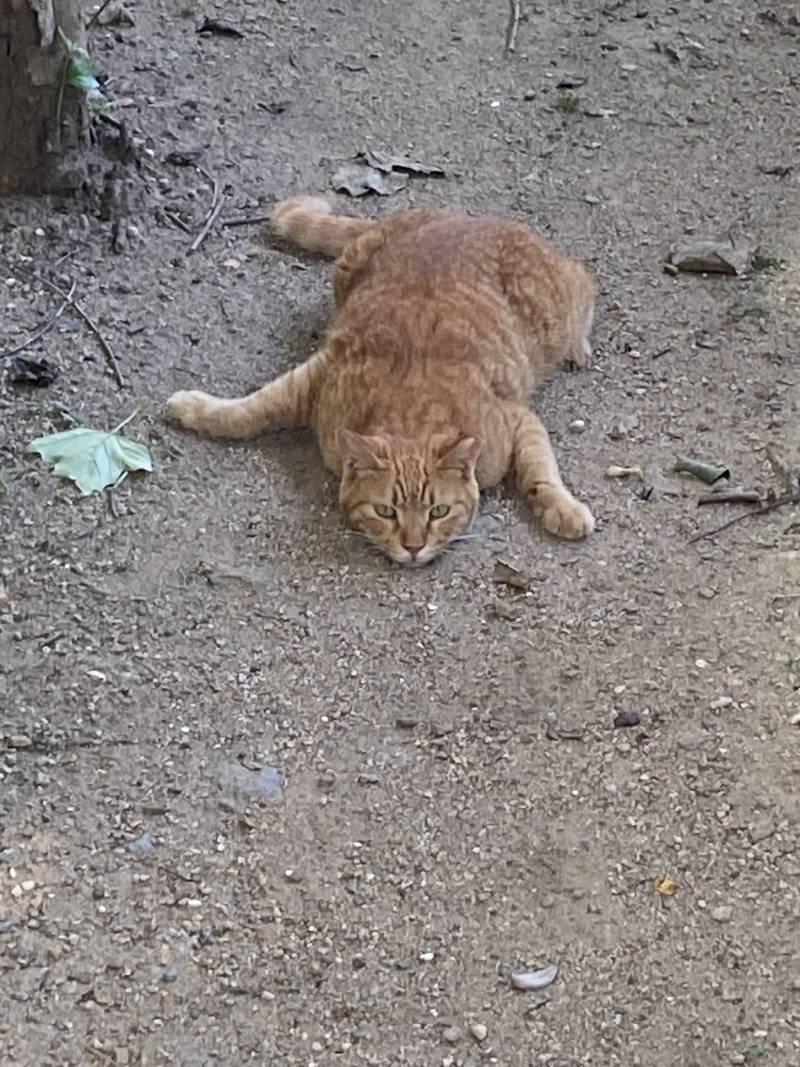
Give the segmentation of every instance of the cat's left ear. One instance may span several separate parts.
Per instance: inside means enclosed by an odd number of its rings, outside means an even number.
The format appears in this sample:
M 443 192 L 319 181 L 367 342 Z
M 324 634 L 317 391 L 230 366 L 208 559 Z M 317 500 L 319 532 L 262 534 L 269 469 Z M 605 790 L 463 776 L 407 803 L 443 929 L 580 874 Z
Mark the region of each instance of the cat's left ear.
M 342 461 L 344 469 L 352 473 L 367 470 L 384 470 L 387 466 L 385 442 L 379 437 L 369 437 L 360 435 L 341 427 L 335 431 L 335 439 Z
M 474 472 L 475 464 L 480 453 L 482 445 L 478 439 L 473 437 L 463 437 L 454 443 L 450 442 L 442 447 L 437 456 L 436 465 L 439 470 L 457 470 L 466 475 L 470 475 Z

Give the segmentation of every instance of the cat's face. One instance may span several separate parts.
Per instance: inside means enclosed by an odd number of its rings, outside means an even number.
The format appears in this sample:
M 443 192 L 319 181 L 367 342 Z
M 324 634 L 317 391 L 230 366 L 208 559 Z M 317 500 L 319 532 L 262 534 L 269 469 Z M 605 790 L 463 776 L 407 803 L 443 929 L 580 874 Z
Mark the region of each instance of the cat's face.
M 430 562 L 453 541 L 468 531 L 478 508 L 479 490 L 475 475 L 475 464 L 481 446 L 474 438 L 448 439 L 436 437 L 422 444 L 386 437 L 365 437 L 340 428 L 335 438 L 342 460 L 340 502 L 347 521 L 396 562 L 410 566 L 419 566 Z

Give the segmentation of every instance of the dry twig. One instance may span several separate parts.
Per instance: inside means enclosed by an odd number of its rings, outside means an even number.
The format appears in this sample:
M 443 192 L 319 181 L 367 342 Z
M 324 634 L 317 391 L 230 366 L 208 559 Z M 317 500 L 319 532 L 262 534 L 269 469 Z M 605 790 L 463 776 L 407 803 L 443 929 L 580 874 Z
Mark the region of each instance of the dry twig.
M 203 228 L 191 244 L 188 251 L 190 254 L 198 250 L 215 224 L 222 210 L 225 200 L 225 195 L 221 192 L 218 181 L 203 168 L 198 167 L 199 172 L 203 174 L 212 185 L 213 190 L 211 207 L 207 215 Z
M 94 12 L 94 13 L 86 24 L 85 29 L 87 31 L 92 27 L 99 17 L 110 3 L 112 0 L 104 0 L 98 10 Z
M 510 0 L 510 13 L 507 30 L 505 53 L 509 55 L 515 52 L 516 46 L 516 39 L 522 12 L 521 0 Z
M 271 215 L 258 215 L 256 216 L 249 216 L 240 218 L 223 220 L 221 224 L 224 227 L 234 227 L 248 225 L 262 224 L 270 221 Z
M 115 354 L 110 344 L 103 335 L 99 328 L 79 304 L 74 299 L 71 295 L 67 293 L 59 286 L 44 276 L 40 276 L 40 280 L 52 290 L 66 300 L 89 328 L 99 343 L 105 355 L 119 387 L 124 388 L 125 382 L 117 361 Z
M 740 522 L 756 516 L 766 514 L 788 504 L 800 504 L 800 487 L 792 492 L 788 492 L 753 509 L 736 516 L 716 528 L 700 533 L 691 538 L 688 543 L 692 544 L 702 540 L 712 538 L 723 531 Z
M 185 233 L 191 235 L 192 232 L 190 227 L 175 213 L 165 209 L 164 214 L 166 218 Z
M 738 503 L 753 504 L 760 504 L 762 499 L 760 494 L 755 490 L 751 490 L 740 488 L 733 488 L 715 492 L 711 492 L 701 495 L 698 499 L 698 505 L 719 504 L 734 504 Z
M 67 306 L 71 304 L 77 281 L 73 281 L 69 292 L 65 297 L 62 303 L 45 323 L 20 344 L 13 348 L 0 353 L 0 359 L 13 356 L 21 352 L 32 344 L 40 339 L 50 331 Z

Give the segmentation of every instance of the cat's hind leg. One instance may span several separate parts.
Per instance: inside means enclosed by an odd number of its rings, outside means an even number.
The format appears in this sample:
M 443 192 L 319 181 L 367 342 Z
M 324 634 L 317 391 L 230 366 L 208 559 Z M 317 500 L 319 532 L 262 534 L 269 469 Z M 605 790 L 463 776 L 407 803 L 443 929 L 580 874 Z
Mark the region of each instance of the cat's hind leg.
M 514 410 L 517 417 L 514 433 L 514 463 L 519 490 L 531 504 L 536 516 L 550 533 L 566 539 L 580 539 L 591 533 L 594 527 L 594 519 L 588 507 L 574 498 L 562 482 L 557 463 L 546 429 L 537 416 L 525 407 L 519 406 Z
M 234 399 L 216 397 L 200 391 L 178 391 L 168 399 L 165 410 L 166 417 L 184 427 L 212 437 L 235 439 L 247 439 L 255 436 L 264 430 L 309 425 L 324 366 L 324 352 L 316 354 L 300 366 L 291 370 L 247 396 Z

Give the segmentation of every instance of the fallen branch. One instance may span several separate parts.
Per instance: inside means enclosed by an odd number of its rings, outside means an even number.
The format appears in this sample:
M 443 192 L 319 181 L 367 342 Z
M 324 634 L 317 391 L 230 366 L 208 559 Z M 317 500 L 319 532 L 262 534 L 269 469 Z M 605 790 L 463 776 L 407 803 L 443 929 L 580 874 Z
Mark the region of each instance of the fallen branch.
M 786 493 L 753 509 L 736 516 L 718 527 L 698 534 L 691 538 L 688 543 L 692 544 L 704 539 L 710 539 L 732 526 L 747 519 L 771 512 L 788 504 L 800 504 L 800 488 L 790 492 Z
M 192 233 L 191 229 L 177 214 L 165 209 L 164 214 L 166 218 L 185 233 L 189 235 Z
M 256 216 L 251 216 L 234 219 L 227 219 L 222 221 L 221 225 L 224 227 L 234 227 L 248 225 L 262 224 L 271 221 L 271 215 L 258 215 Z
M 104 0 L 99 9 L 95 11 L 85 26 L 85 30 L 87 31 L 92 28 L 92 27 L 106 8 L 111 2 L 111 0 Z
M 72 303 L 72 299 L 77 283 L 73 281 L 69 292 L 65 297 L 62 303 L 48 320 L 38 329 L 19 345 L 13 348 L 0 353 L 0 359 L 6 358 L 18 354 L 35 342 L 39 340 L 50 331 L 67 306 Z
M 198 250 L 210 232 L 219 217 L 225 201 L 224 195 L 220 190 L 218 181 L 203 168 L 197 168 L 212 184 L 213 189 L 211 206 L 202 229 L 189 247 L 189 254 L 193 253 Z
M 698 498 L 698 506 L 713 504 L 734 504 L 738 503 L 753 504 L 757 504 L 761 503 L 762 499 L 761 495 L 755 490 L 751 490 L 739 488 L 733 488 L 715 492 L 711 492 L 704 494 Z
M 516 46 L 516 39 L 522 12 L 521 7 L 521 0 L 510 0 L 510 15 L 507 29 L 505 53 L 509 55 L 515 52 Z
M 115 354 L 110 344 L 103 335 L 99 328 L 80 305 L 75 301 L 71 294 L 74 289 L 74 283 L 70 293 L 66 293 L 61 287 L 44 276 L 40 276 L 40 280 L 54 292 L 65 299 L 89 328 L 96 338 L 102 349 L 119 387 L 124 388 L 125 382 L 117 361 Z

